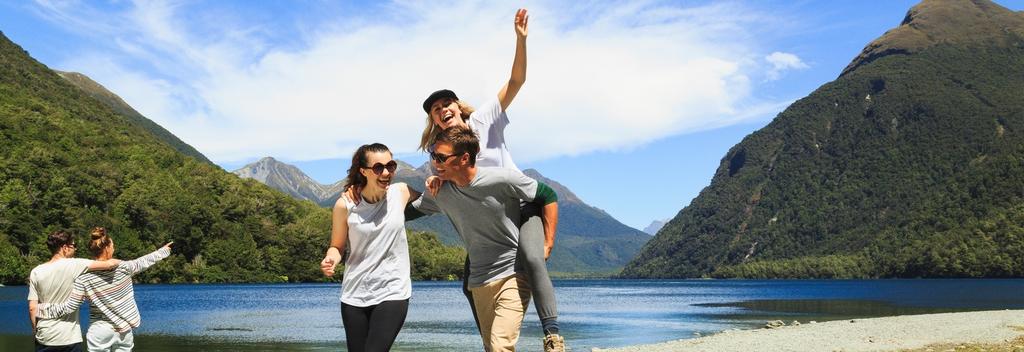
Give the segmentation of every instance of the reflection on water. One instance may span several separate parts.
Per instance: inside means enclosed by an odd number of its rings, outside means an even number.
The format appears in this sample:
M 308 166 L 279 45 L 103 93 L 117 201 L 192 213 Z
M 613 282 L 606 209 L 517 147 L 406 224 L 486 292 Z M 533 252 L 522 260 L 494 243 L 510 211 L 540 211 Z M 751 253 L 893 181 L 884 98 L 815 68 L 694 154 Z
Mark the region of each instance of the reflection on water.
M 560 325 L 570 347 L 577 350 L 658 342 L 693 337 L 696 331 L 704 335 L 734 328 L 758 328 L 769 320 L 821 321 L 852 318 L 975 310 L 1024 308 L 1024 280 L 676 280 L 672 281 L 598 280 L 567 280 L 555 282 Z M 136 285 L 136 295 L 143 318 L 143 326 L 136 331 L 138 345 L 149 351 L 200 350 L 209 351 L 254 350 L 338 350 L 344 347 L 344 333 L 341 325 L 338 284 L 278 284 L 266 285 Z M 418 282 L 414 284 L 408 319 L 396 343 L 396 350 L 417 351 L 479 350 L 481 344 L 458 282 Z M 31 346 L 26 312 L 26 287 L 0 287 L 0 346 Z M 527 315 L 519 348 L 525 351 L 541 351 L 541 329 L 532 306 Z M 84 308 L 83 321 L 88 319 Z

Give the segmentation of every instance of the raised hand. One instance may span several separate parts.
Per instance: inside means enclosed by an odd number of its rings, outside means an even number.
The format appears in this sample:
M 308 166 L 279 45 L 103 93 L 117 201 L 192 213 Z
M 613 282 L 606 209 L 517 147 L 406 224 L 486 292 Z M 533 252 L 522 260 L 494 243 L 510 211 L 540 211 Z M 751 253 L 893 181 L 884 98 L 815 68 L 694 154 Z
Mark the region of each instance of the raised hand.
M 528 34 L 528 21 L 529 17 L 526 9 L 521 8 L 517 12 L 514 20 L 515 28 L 516 32 L 519 37 L 526 37 Z

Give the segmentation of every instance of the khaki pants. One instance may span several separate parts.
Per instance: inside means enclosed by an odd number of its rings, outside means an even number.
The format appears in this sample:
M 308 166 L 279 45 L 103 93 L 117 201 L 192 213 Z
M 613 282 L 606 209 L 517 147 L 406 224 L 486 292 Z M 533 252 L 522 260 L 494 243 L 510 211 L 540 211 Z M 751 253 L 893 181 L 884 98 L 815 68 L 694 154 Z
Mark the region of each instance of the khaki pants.
M 521 273 L 503 279 L 492 282 L 480 287 L 470 288 L 479 320 L 484 348 L 486 352 L 514 351 L 519 337 L 521 325 L 530 300 L 531 290 L 528 280 Z

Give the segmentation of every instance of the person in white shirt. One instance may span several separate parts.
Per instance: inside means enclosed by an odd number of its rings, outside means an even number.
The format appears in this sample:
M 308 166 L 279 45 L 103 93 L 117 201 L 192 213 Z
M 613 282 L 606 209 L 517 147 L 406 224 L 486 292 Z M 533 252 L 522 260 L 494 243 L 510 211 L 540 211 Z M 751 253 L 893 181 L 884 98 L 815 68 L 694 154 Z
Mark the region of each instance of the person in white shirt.
M 360 201 L 355 201 L 350 193 L 337 199 L 332 212 L 331 242 L 320 267 L 325 276 L 332 277 L 346 247 L 350 250 L 345 262 L 341 296 L 341 311 L 348 351 L 386 351 L 390 349 L 405 321 L 411 294 L 410 262 L 404 212 L 407 205 L 420 195 L 403 183 L 390 184 L 398 165 L 388 148 L 380 143 L 360 146 L 355 152 L 349 169 L 346 188 L 358 193 Z
M 37 317 L 39 303 L 62 303 L 68 299 L 72 291 L 75 280 L 79 275 L 88 271 L 103 270 L 111 270 L 117 267 L 121 261 L 116 259 L 102 261 L 74 258 L 76 248 L 75 239 L 69 231 L 59 230 L 50 234 L 47 239 L 47 246 L 53 255 L 49 261 L 39 265 L 32 270 L 29 277 L 29 291 L 28 295 L 29 319 L 34 333 L 35 347 L 36 351 L 81 351 L 82 336 L 78 312 L 57 318 L 47 318 Z

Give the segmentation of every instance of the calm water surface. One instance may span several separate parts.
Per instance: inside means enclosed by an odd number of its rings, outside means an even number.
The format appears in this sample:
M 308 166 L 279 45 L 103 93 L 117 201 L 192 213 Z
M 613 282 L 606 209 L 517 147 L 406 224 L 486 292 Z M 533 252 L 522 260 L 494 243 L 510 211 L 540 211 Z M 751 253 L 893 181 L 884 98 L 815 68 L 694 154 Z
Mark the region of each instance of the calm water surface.
M 555 282 L 561 328 L 569 346 L 575 350 L 667 341 L 736 328 L 762 327 L 766 320 L 820 321 L 864 317 L 957 311 L 1024 308 L 1024 280 L 692 280 L 670 281 L 598 280 L 564 280 Z M 136 296 L 143 318 L 143 326 L 136 330 L 140 350 L 178 349 L 231 350 L 241 348 L 260 350 L 343 350 L 344 334 L 340 319 L 339 284 L 281 284 L 277 285 L 136 285 Z M 396 344 L 396 350 L 479 350 L 481 344 L 458 282 L 415 282 L 408 318 Z M 31 342 L 26 312 L 27 287 L 0 287 L 0 341 L 28 346 Z M 531 306 L 518 347 L 525 351 L 541 351 L 539 322 Z M 87 321 L 87 309 L 83 309 L 83 322 Z

